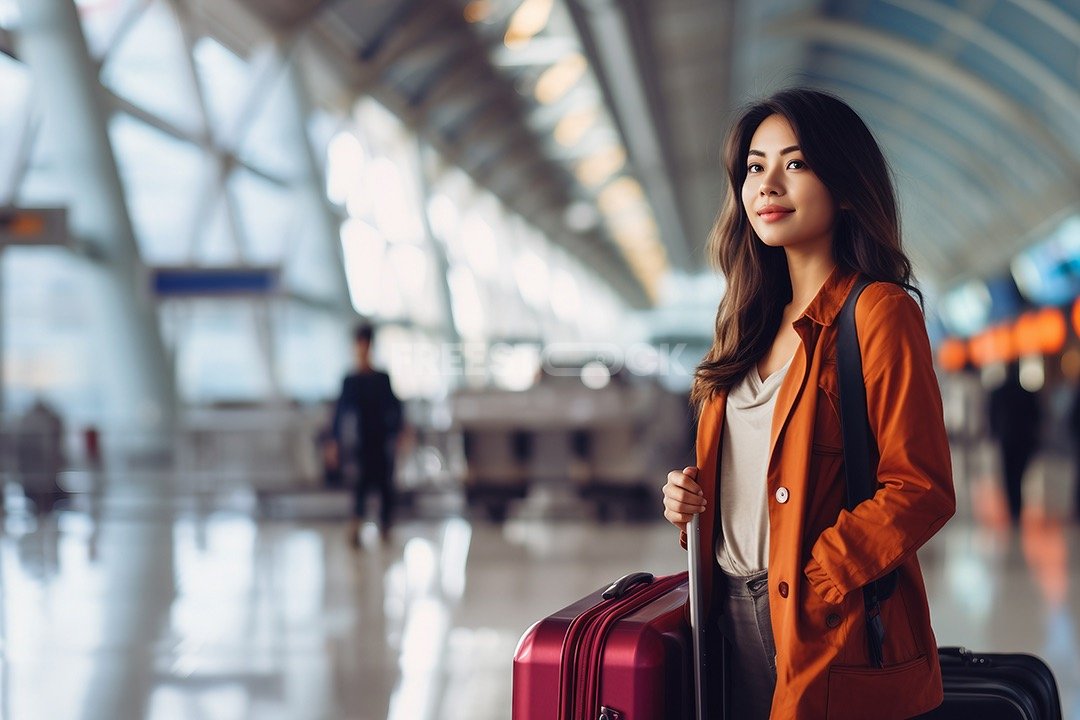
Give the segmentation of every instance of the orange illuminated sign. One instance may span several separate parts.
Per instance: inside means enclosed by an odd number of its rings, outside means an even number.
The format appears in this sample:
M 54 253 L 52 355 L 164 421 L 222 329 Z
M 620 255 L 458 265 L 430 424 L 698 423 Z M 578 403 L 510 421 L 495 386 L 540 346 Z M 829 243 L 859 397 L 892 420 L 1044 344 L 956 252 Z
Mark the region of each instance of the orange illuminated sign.
M 951 338 L 943 342 L 937 349 L 937 362 L 943 370 L 950 372 L 955 372 L 963 369 L 963 366 L 968 364 L 968 343 L 955 338 Z
M 951 372 L 962 370 L 968 361 L 968 347 L 966 342 L 960 339 L 953 338 L 943 341 L 938 349 L 938 363 L 943 370 Z
M 1067 336 L 1067 324 L 1064 315 L 1061 310 L 1055 307 L 1048 307 L 1039 311 L 1037 319 L 1039 329 L 1040 349 L 1044 354 L 1058 354 L 1064 347 Z
M 972 338 L 970 342 L 970 353 L 973 364 L 980 367 L 997 362 L 1009 362 L 1016 359 L 1017 355 L 1012 327 L 1007 324 L 990 328 Z
M 1050 307 L 1025 313 L 1018 318 L 1013 327 L 1013 339 L 1017 355 L 1056 354 L 1062 350 L 1065 344 L 1067 333 L 1067 327 L 1064 315 L 1058 308 Z
M 61 208 L 28 208 L 0 207 L 0 247 L 12 245 L 70 245 L 70 239 L 67 228 L 66 211 Z

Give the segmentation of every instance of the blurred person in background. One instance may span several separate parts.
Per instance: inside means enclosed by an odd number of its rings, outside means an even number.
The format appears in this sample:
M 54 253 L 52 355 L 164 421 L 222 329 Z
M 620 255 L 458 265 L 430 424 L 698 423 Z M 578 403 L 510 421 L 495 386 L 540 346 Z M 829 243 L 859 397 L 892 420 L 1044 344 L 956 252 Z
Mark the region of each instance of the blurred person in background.
M 374 491 L 380 495 L 380 532 L 384 542 L 388 540 L 393 518 L 395 495 L 393 484 L 394 459 L 399 441 L 403 439 L 403 406 L 393 391 L 388 374 L 374 369 L 371 362 L 371 350 L 375 333 L 374 326 L 364 323 L 354 330 L 355 370 L 346 376 L 333 414 L 332 437 L 326 448 L 326 465 L 340 470 L 347 483 L 351 481 L 355 495 L 354 515 L 349 525 L 347 538 L 354 548 L 360 545 L 360 524 L 365 516 L 368 495 Z
M 999 444 L 1002 466 L 1002 473 L 1011 521 L 1014 526 L 1019 524 L 1022 508 L 1022 484 L 1025 471 L 1038 448 L 1041 425 L 1041 410 L 1037 395 L 1023 387 L 1020 380 L 1019 364 L 1014 361 L 1007 366 L 1005 381 L 990 393 L 988 405 L 990 434 Z
M 21 417 L 17 426 L 15 452 L 18 472 L 26 497 L 33 502 L 38 512 L 49 512 L 64 493 L 57 482 L 59 473 L 65 464 L 63 445 L 64 431 L 63 419 L 44 399 L 39 396 Z
M 1068 427 L 1074 460 L 1074 504 L 1073 513 L 1074 519 L 1080 521 L 1080 384 L 1078 384 L 1074 392 L 1068 418 Z

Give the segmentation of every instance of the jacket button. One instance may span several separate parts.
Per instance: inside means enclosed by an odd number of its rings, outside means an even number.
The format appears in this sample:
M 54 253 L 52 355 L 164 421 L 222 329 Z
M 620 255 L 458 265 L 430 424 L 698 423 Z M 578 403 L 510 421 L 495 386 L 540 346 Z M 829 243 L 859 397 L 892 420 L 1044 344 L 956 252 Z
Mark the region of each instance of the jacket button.
M 835 613 L 830 613 L 826 619 L 826 624 L 829 628 L 833 628 L 837 627 L 841 623 L 841 619 L 839 615 Z
M 780 487 L 776 490 L 775 495 L 776 501 L 781 504 L 783 504 L 787 502 L 789 498 L 789 490 L 785 487 Z
M 778 591 L 779 595 L 783 598 L 787 598 L 789 593 L 789 585 L 785 582 L 780 582 L 778 585 Z

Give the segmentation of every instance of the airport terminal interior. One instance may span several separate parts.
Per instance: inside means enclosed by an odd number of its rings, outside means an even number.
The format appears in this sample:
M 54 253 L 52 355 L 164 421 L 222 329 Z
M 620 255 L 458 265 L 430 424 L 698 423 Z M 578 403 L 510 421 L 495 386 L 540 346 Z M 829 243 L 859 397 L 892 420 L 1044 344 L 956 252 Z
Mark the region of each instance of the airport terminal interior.
M 504 719 L 511 716 L 513 656 L 532 623 L 634 570 L 663 575 L 687 569 L 677 530 L 664 520 L 661 490 L 669 471 L 695 464 L 692 374 L 713 341 L 717 307 L 727 287 L 705 247 L 729 182 L 720 159 L 725 131 L 744 103 L 789 86 L 813 87 L 843 97 L 866 121 L 886 154 L 899 195 L 904 245 L 921 291 L 951 449 L 956 515 L 919 553 L 939 645 L 1039 655 L 1054 670 L 1066 719 L 1080 720 L 1080 39 L 1078 0 L 0 0 L 0 720 Z M 359 508 L 355 491 L 366 482 L 347 438 L 360 420 L 342 409 L 346 376 L 367 363 L 390 377 L 380 391 L 394 417 L 393 493 L 372 493 Z M 1022 463 L 1006 462 L 990 412 L 996 391 L 1012 385 L 1028 402 L 1007 415 L 1029 438 Z M 1006 476 L 1022 489 L 1022 505 L 1010 505 Z

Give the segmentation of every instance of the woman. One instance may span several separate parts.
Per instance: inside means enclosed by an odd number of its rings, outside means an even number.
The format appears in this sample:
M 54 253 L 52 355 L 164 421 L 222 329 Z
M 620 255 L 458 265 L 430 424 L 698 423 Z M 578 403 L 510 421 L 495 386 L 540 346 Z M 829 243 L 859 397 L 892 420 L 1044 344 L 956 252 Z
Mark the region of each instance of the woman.
M 748 108 L 732 128 L 724 153 L 731 188 L 710 239 L 709 252 L 728 282 L 717 313 L 714 345 L 697 369 L 691 397 L 698 409 L 697 466 L 670 472 L 664 490 L 665 517 L 680 529 L 685 548 L 687 522 L 699 512 L 702 547 L 716 550 L 702 571 L 710 618 L 717 618 L 730 647 L 732 716 L 742 719 L 908 718 L 936 707 L 943 700 L 941 677 L 923 580 L 915 551 L 953 515 L 955 503 L 941 401 L 921 307 L 914 300 L 911 267 L 901 248 L 896 198 L 884 157 L 864 122 L 841 100 L 817 91 L 792 88 Z M 856 317 L 870 423 L 876 451 L 877 493 L 850 512 L 843 509 L 844 482 L 836 352 L 839 311 L 859 274 L 873 281 L 857 300 Z M 897 588 L 880 606 L 885 628 L 882 667 L 870 661 L 862 586 L 898 568 Z

